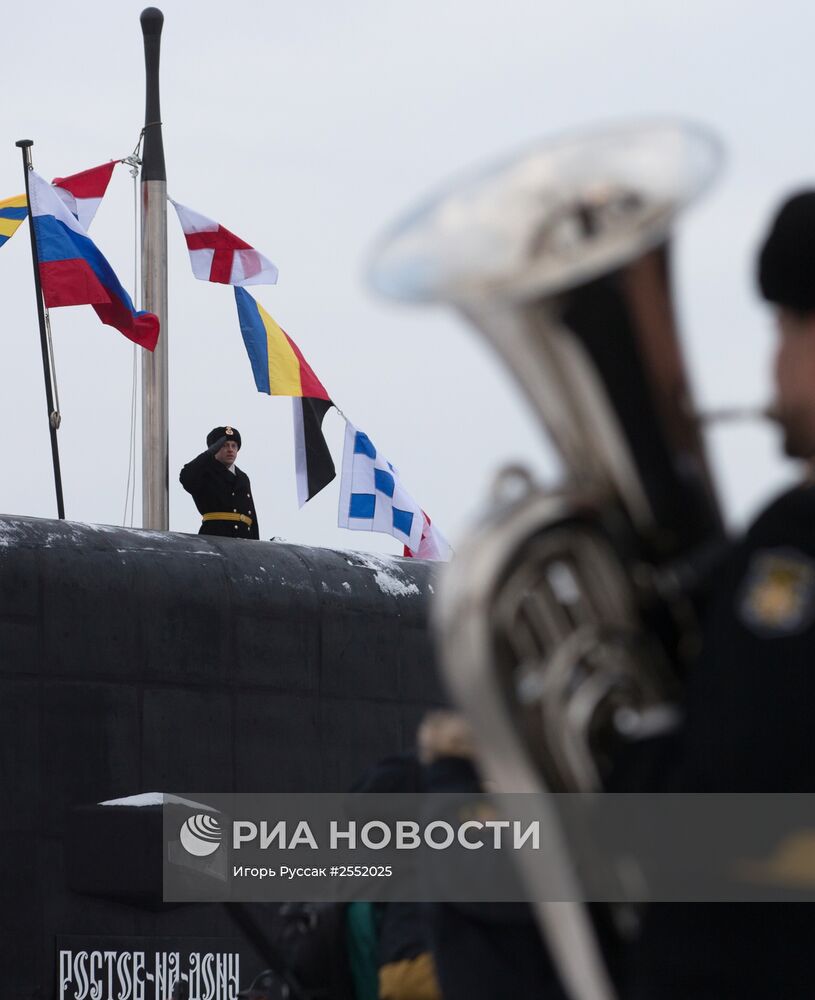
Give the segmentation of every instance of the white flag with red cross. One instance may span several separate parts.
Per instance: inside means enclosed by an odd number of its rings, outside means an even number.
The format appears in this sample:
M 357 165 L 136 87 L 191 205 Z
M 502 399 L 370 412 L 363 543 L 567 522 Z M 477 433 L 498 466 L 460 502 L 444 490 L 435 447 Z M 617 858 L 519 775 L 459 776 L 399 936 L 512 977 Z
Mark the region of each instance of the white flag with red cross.
M 278 269 L 274 264 L 250 245 L 216 222 L 172 200 L 168 199 L 175 208 L 185 236 L 194 275 L 200 280 L 240 286 L 277 283 Z

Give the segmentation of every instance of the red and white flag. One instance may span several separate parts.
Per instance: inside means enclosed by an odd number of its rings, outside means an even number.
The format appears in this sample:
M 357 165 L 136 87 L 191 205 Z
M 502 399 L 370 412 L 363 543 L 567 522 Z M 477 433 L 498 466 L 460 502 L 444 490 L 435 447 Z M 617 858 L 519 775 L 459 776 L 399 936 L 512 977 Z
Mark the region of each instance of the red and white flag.
M 51 182 L 62 201 L 84 230 L 88 230 L 109 184 L 114 168 L 119 161 L 114 161 L 65 177 L 56 178 Z
M 200 280 L 240 286 L 277 283 L 278 269 L 273 263 L 248 244 L 214 221 L 170 199 L 175 209 L 184 232 L 194 275 Z
M 408 546 L 404 546 L 404 557 L 438 561 L 449 561 L 453 554 L 452 548 L 438 529 L 433 525 L 428 515 L 422 511 L 424 521 L 419 545 L 416 551 L 412 551 Z

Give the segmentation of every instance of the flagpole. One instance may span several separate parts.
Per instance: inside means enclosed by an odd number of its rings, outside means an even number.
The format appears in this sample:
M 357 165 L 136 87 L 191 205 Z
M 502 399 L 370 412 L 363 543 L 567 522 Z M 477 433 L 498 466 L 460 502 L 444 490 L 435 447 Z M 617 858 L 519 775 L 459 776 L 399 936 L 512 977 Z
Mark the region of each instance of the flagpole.
M 32 140 L 25 139 L 16 141 L 16 146 L 21 148 L 24 171 L 26 200 L 28 207 L 29 226 L 40 337 L 47 408 L 58 515 L 59 519 L 65 519 L 63 493 L 57 435 L 60 417 L 54 406 L 53 393 L 53 385 L 54 379 L 50 356 L 43 297 L 40 278 L 37 247 L 29 187 L 29 172 L 33 169 L 31 153 Z
M 169 512 L 168 459 L 169 455 L 168 405 L 168 351 L 167 220 L 167 190 L 160 107 L 159 82 L 160 41 L 164 18 L 160 10 L 149 6 L 140 15 L 144 44 L 146 83 L 146 103 L 141 177 L 142 287 L 141 308 L 158 315 L 160 324 L 158 344 L 153 352 L 143 351 L 142 371 L 142 523 L 145 528 L 169 530 Z

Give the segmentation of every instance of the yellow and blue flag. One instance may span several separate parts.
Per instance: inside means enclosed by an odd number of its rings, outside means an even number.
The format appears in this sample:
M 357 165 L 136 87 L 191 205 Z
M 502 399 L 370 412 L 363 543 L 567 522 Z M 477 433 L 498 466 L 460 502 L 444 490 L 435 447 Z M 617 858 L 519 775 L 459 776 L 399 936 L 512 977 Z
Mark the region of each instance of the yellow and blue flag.
M 258 391 L 263 393 L 292 397 L 295 441 L 295 462 L 298 499 L 300 508 L 335 478 L 335 467 L 322 431 L 322 423 L 327 411 L 334 405 L 327 392 L 294 342 L 257 301 L 244 289 L 236 285 L 234 289 L 241 331 Z
M 241 331 L 247 351 L 258 391 L 272 395 L 313 398 L 330 401 L 330 397 L 294 342 L 257 301 L 247 292 L 236 285 L 235 294 Z
M 28 215 L 26 196 L 22 194 L 5 200 L 0 201 L 0 247 L 13 235 Z

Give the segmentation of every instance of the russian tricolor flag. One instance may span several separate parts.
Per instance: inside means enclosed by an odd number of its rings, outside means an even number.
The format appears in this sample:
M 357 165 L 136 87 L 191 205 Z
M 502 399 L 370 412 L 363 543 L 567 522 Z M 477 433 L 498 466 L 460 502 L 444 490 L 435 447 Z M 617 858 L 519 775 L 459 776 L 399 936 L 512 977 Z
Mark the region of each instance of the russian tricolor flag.
M 108 262 L 64 203 L 54 188 L 32 170 L 29 176 L 29 187 L 31 214 L 36 239 L 40 278 L 45 302 L 48 308 L 86 304 L 91 304 L 102 322 L 115 328 L 130 340 L 151 351 L 155 348 L 159 333 L 159 319 L 152 313 L 135 311 L 132 301 Z

